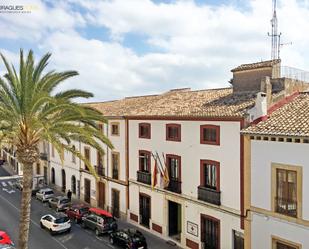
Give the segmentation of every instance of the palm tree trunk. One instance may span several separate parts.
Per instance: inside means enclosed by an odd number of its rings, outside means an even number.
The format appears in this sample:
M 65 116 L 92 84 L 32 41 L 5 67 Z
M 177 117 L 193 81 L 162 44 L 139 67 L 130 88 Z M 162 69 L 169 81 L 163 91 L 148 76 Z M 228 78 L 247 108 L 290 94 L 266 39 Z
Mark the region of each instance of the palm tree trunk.
M 25 163 L 21 162 L 23 165 L 23 186 L 20 213 L 19 234 L 18 249 L 28 249 L 28 242 L 29 232 L 30 220 L 31 198 L 32 189 L 33 173 L 33 165 L 29 163 Z

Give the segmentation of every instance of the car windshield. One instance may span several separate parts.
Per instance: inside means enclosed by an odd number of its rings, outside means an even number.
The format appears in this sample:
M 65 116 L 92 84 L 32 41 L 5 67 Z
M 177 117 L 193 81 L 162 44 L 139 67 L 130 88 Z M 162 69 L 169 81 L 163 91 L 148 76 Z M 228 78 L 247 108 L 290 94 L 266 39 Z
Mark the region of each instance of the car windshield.
M 80 211 L 80 213 L 84 214 L 88 212 L 89 212 L 89 208 L 84 207 L 86 208 L 81 208 Z
M 61 202 L 59 203 L 64 204 L 69 203 L 69 200 L 68 199 L 64 199 L 59 201 Z
M 54 194 L 54 192 L 52 191 L 46 191 L 45 194 L 48 195 Z
M 56 225 L 57 224 L 64 223 L 68 221 L 70 219 L 67 217 L 62 217 L 55 220 Z

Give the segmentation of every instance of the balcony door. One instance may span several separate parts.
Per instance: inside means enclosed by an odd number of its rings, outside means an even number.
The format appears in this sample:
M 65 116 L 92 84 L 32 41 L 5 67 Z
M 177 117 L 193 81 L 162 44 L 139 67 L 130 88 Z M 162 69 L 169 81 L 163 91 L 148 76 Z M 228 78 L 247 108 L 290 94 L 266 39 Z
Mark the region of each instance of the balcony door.
M 151 201 L 150 196 L 144 194 L 140 194 L 139 202 L 140 212 L 140 224 L 148 228 L 149 228 L 150 224 L 151 212 Z
M 201 215 L 201 241 L 204 249 L 220 249 L 220 222 L 218 219 L 204 215 Z
M 176 155 L 166 155 L 166 163 L 169 175 L 169 181 L 170 179 L 169 186 L 166 188 L 172 192 L 181 193 L 181 157 Z
M 276 212 L 284 214 L 290 216 L 297 217 L 297 172 L 292 170 L 278 169 L 276 169 L 276 201 L 275 199 L 276 205 Z

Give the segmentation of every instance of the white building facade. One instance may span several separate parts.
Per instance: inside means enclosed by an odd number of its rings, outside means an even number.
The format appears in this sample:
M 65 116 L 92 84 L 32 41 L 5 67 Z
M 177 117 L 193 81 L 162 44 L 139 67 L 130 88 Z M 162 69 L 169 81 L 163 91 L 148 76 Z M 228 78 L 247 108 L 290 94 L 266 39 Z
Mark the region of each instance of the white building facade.
M 308 127 L 308 109 L 309 99 L 308 94 L 301 94 L 293 100 L 271 114 L 267 120 L 260 123 L 243 131 L 245 138 L 245 189 L 247 189 L 245 200 L 245 205 L 247 216 L 245 223 L 246 248 L 251 249 L 302 249 L 309 248 L 309 200 L 308 196 L 309 178 L 309 163 L 308 152 L 309 148 Z
M 239 134 L 242 124 L 242 120 L 212 120 L 207 118 L 198 120 L 192 119 L 167 119 L 157 120 L 153 118 L 129 120 L 129 164 L 130 198 L 129 217 L 131 221 L 153 231 L 163 237 L 173 240 L 184 247 L 195 248 L 234 248 L 234 242 L 242 239 L 241 218 L 241 178 L 240 174 L 241 160 L 241 142 Z M 158 154 L 162 163 L 166 162 L 170 181 L 169 186 L 165 188 L 159 184 L 153 187 L 152 180 L 154 172 L 155 159 L 151 154 Z M 214 141 L 202 141 L 203 132 L 216 132 Z M 150 137 L 141 137 L 141 126 L 147 126 L 151 134 Z M 169 129 L 173 134 L 173 130 L 178 129 L 179 138 L 169 139 Z

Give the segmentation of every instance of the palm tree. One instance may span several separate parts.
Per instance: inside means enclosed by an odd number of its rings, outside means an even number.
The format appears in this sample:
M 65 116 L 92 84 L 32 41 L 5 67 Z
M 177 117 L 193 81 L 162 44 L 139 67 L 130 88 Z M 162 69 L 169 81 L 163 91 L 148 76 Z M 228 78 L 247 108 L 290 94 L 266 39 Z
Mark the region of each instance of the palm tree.
M 93 174 L 97 177 L 94 169 L 89 161 L 78 151 L 73 148 L 72 141 L 77 141 L 88 145 L 98 150 L 103 156 L 104 152 L 101 146 L 102 143 L 111 148 L 113 147 L 109 140 L 99 131 L 98 124 L 108 122 L 100 112 L 86 105 L 81 105 L 74 102 L 75 98 L 88 98 L 93 96 L 91 93 L 76 89 L 61 91 L 56 91 L 62 81 L 79 74 L 75 71 L 58 72 L 52 71 L 42 74 L 47 65 L 51 54 L 49 53 L 43 56 L 35 66 L 33 53 L 30 49 L 26 59 L 22 50 L 20 50 L 19 73 L 14 66 L 9 64 L 6 58 L 1 54 L 7 73 L 0 80 L 0 134 L 1 142 L 12 145 L 16 148 L 16 155 L 18 160 L 23 166 L 23 188 L 21 202 L 18 249 L 28 249 L 29 226 L 30 222 L 31 189 L 33 174 L 33 164 L 39 160 L 39 153 L 38 146 L 40 141 L 47 141 L 55 148 L 63 162 L 63 150 L 71 152 L 85 163 Z

